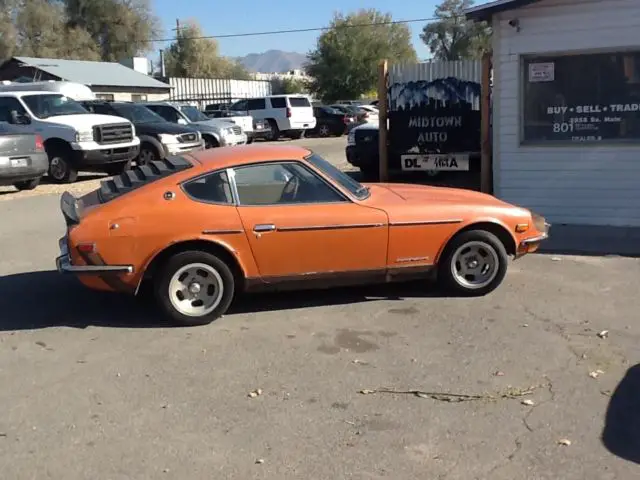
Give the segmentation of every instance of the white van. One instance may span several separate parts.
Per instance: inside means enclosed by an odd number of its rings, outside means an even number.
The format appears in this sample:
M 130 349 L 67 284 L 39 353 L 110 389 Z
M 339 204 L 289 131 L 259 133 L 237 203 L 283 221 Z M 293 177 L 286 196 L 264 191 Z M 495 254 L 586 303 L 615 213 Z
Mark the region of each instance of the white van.
M 95 96 L 87 86 L 70 82 L 50 82 L 12 83 L 4 82 L 0 87 L 0 122 L 5 122 L 24 128 L 25 132 L 33 132 L 42 136 L 49 161 L 48 176 L 56 183 L 71 183 L 75 181 L 79 171 L 99 171 L 114 175 L 120 173 L 129 167 L 132 161 L 139 153 L 140 141 L 131 122 L 121 117 L 93 114 L 87 111 L 78 101 L 95 99 Z
M 297 95 L 274 95 L 237 101 L 229 107 L 229 111 L 233 113 L 252 116 L 254 119 L 267 121 L 271 128 L 270 140 L 277 140 L 281 135 L 296 139 L 302 137 L 305 131 L 315 128 L 316 122 L 310 97 L 306 95 L 295 94 Z

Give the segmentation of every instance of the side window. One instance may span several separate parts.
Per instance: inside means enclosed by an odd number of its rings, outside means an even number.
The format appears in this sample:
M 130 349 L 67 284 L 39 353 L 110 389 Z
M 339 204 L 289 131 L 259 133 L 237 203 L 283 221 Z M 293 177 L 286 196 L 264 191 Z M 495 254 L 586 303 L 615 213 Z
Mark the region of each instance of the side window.
M 16 112 L 14 115 L 26 115 L 26 110 L 19 101 L 19 100 L 14 97 L 0 97 L 0 122 L 12 123 L 12 112 Z
M 183 185 L 183 189 L 189 196 L 198 201 L 210 203 L 225 204 L 233 204 L 233 199 L 226 171 L 216 172 L 211 174 L 188 182 Z
M 286 102 L 286 98 L 284 97 L 272 97 L 271 96 L 270 101 L 272 108 L 285 108 L 287 107 Z
M 147 107 L 158 114 L 166 120 L 173 123 L 177 123 L 179 117 L 177 111 L 173 108 L 168 106 L 162 105 L 152 105 Z
M 280 163 L 259 164 L 235 169 L 235 179 L 240 205 L 251 206 L 314 203 L 330 203 L 347 201 L 345 197 L 331 187 L 321 178 L 298 162 L 284 162 Z
M 95 104 L 92 106 L 92 110 L 94 113 L 108 115 L 116 115 L 110 106 L 102 104 Z
M 243 111 L 248 110 L 247 105 L 247 101 L 245 100 L 241 100 L 237 102 L 236 102 L 229 107 L 230 110 L 241 111 Z
M 258 98 L 254 99 L 249 99 L 247 102 L 247 110 L 264 110 L 265 108 L 265 99 L 263 98 Z

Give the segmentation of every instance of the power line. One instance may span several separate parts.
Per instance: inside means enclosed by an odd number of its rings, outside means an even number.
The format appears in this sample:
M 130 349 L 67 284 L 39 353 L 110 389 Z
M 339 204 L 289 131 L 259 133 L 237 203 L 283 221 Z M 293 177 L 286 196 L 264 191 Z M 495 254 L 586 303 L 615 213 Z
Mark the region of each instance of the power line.
M 344 25 L 328 27 L 321 27 L 298 29 L 280 30 L 256 32 L 250 32 L 234 34 L 216 35 L 208 35 L 184 38 L 181 40 L 212 39 L 220 39 L 271 35 L 297 33 L 316 32 L 338 29 L 363 28 L 378 26 L 384 26 L 404 24 L 429 22 L 439 20 L 436 16 L 430 18 L 426 18 L 381 22 L 357 24 L 353 25 Z M 172 38 L 154 39 L 147 40 L 148 43 L 167 42 L 176 41 L 177 37 Z

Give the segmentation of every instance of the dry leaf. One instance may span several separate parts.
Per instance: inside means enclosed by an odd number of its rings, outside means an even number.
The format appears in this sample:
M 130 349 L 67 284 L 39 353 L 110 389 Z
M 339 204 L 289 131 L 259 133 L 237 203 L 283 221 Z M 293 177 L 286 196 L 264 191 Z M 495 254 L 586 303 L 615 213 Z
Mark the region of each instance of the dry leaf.
M 526 399 L 521 402 L 523 405 L 530 406 L 534 406 L 535 404 L 532 400 L 528 399 Z
M 249 397 L 254 398 L 262 394 L 262 390 L 260 389 L 258 389 L 253 391 L 248 394 Z
M 608 337 L 609 331 L 607 330 L 601 330 L 597 335 L 598 337 L 603 338 L 603 339 Z
M 568 439 L 560 439 L 558 442 L 559 445 L 568 446 L 570 446 L 572 442 Z
M 364 394 L 370 394 L 375 393 L 375 390 L 364 389 L 359 392 L 359 393 Z

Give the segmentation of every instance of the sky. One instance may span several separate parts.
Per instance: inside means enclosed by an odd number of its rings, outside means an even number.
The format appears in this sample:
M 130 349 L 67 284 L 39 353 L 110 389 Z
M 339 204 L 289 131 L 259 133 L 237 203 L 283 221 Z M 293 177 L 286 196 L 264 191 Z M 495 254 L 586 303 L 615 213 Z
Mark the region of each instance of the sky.
M 407 20 L 428 18 L 432 17 L 437 0 L 324 0 L 320 2 L 299 0 L 250 0 L 240 1 L 192 0 L 153 0 L 155 11 L 162 21 L 165 32 L 164 38 L 169 38 L 176 34 L 169 30 L 176 27 L 176 18 L 183 22 L 191 18 L 198 20 L 205 34 L 210 35 L 225 35 L 242 33 L 325 27 L 330 23 L 334 12 L 339 11 L 345 13 L 362 8 L 374 8 L 386 13 L 391 13 L 395 20 Z M 315 47 L 317 37 L 322 32 L 306 32 L 274 35 L 253 36 L 219 39 L 220 53 L 226 56 L 242 56 L 252 53 L 260 53 L 272 49 L 297 52 L 305 54 Z M 428 50 L 418 36 L 426 22 L 409 23 L 412 32 L 413 40 L 419 60 L 429 57 Z M 151 55 L 155 57 L 162 44 L 156 44 Z

